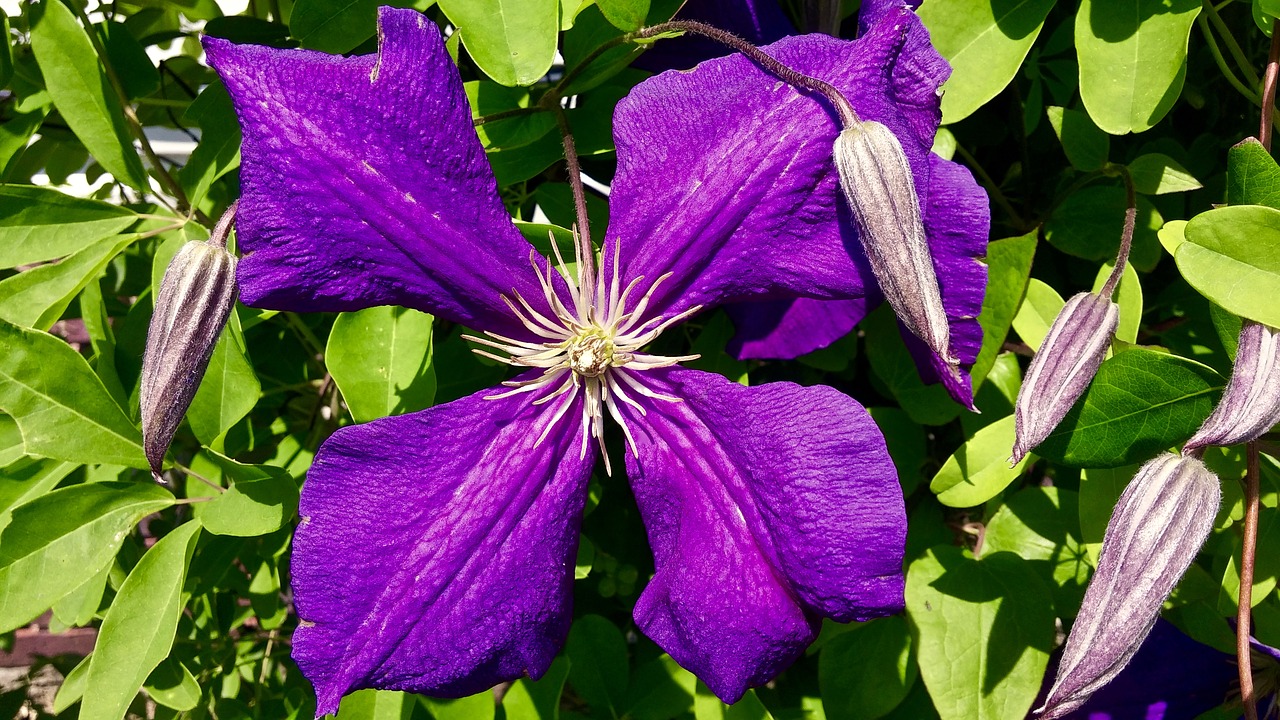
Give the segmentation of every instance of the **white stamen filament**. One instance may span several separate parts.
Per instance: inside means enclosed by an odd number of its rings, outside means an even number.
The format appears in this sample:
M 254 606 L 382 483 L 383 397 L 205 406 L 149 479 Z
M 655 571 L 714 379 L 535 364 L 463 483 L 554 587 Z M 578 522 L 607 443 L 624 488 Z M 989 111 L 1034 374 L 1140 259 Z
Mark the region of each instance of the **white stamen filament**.
M 502 383 L 511 389 L 485 397 L 490 400 L 546 391 L 532 402 L 539 406 L 558 399 L 534 447 L 543 442 L 582 392 L 580 459 L 585 459 L 591 437 L 595 437 L 608 473 L 612 473 L 603 438 L 605 411 L 621 426 L 630 451 L 636 454 L 636 441 L 619 403 L 624 403 L 643 416 L 648 411 L 632 394 L 667 402 L 680 402 L 678 398 L 651 390 L 632 374 L 696 359 L 698 355 L 664 357 L 639 352 L 665 330 L 701 310 L 700 305 L 671 316 L 644 317 L 657 289 L 672 273 L 658 277 L 628 311 L 627 306 L 633 292 L 644 280 L 637 276 L 622 289 L 617 244 L 612 248 L 611 277 L 605 278 L 606 267 L 595 270 L 594 253 L 574 231 L 576 274 L 570 272 L 556 241 L 550 238 L 557 267 L 547 260 L 544 269 L 535 252 L 530 257 L 552 318 L 535 308 L 516 291 L 501 298 L 524 327 L 543 342 L 518 340 L 485 330 L 484 337 L 464 335 L 471 342 L 506 353 L 506 358 L 479 348 L 471 348 L 474 353 L 512 366 L 541 369 L 539 377 Z M 565 284 L 572 307 L 567 307 L 554 285 L 557 277 Z

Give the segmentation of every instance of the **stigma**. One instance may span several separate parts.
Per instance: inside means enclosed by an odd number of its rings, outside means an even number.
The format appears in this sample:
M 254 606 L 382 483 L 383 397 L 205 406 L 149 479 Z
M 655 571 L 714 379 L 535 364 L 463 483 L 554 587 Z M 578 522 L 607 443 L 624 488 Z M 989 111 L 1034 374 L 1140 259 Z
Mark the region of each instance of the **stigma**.
M 608 472 L 612 472 L 603 439 L 604 415 L 607 411 L 621 427 L 633 455 L 636 451 L 634 438 L 619 409 L 623 402 L 643 416 L 648 411 L 638 397 L 677 403 L 677 398 L 650 390 L 641 378 L 644 371 L 692 360 L 700 356 L 658 356 L 641 352 L 666 329 L 701 310 L 699 305 L 669 317 L 649 314 L 651 298 L 670 273 L 657 277 L 639 297 L 634 295 L 645 279 L 642 275 L 621 288 L 618 245 L 613 246 L 611 273 L 595 270 L 595 250 L 574 231 L 576 273 L 571 273 L 555 240 L 550 239 L 557 266 L 532 251 L 530 257 L 550 313 L 540 312 L 516 291 L 501 299 L 536 340 L 518 340 L 487 331 L 481 336 L 465 335 L 465 339 L 504 353 L 500 355 L 475 347 L 472 352 L 509 365 L 542 370 L 536 377 L 503 382 L 510 390 L 485 397 L 491 401 L 529 392 L 537 395 L 534 405 L 552 404 L 542 431 L 534 446 L 541 443 L 567 414 L 579 395 L 583 396 L 580 457 L 585 458 L 590 438 L 595 438 Z M 555 278 L 562 280 L 568 291 L 569 303 L 563 302 Z

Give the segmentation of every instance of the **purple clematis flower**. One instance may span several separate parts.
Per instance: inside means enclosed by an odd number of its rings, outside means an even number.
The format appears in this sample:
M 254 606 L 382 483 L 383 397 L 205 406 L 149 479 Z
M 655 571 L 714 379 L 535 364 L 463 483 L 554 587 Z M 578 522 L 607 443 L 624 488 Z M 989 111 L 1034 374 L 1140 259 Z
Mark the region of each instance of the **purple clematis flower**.
M 459 697 L 523 675 L 544 673 L 567 633 L 579 522 L 606 412 L 623 428 L 627 471 L 654 551 L 656 571 L 635 606 L 636 625 L 728 702 L 778 674 L 814 639 L 822 616 L 844 621 L 891 614 L 902 607 L 905 517 L 901 492 L 881 435 L 861 405 L 832 389 L 780 383 L 748 388 L 644 351 L 662 330 L 700 310 L 728 302 L 793 297 L 833 300 L 864 295 L 870 273 L 844 231 L 830 148 L 840 125 L 822 100 L 797 92 L 737 55 L 647 80 L 618 105 L 614 123 L 618 162 L 599 273 L 590 248 L 579 248 L 576 275 L 537 256 L 506 214 L 472 122 L 460 79 L 435 26 L 415 11 L 381 9 L 378 55 L 350 58 L 205 40 L 206 53 L 232 95 L 244 131 L 239 228 L 241 298 L 249 305 L 295 311 L 347 311 L 391 303 L 416 308 L 475 329 L 478 342 L 527 372 L 499 387 L 424 411 L 339 429 L 319 450 L 304 486 L 291 570 L 300 625 L 293 638 L 293 656 L 317 689 L 319 712 L 332 712 L 346 692 L 369 686 Z M 943 178 L 926 152 L 937 122 L 938 58 L 914 14 L 889 11 L 855 44 L 824 37 L 788 38 L 768 50 L 797 70 L 828 79 L 847 93 L 859 113 L 905 136 L 914 167 Z M 937 181 L 919 184 L 941 200 Z

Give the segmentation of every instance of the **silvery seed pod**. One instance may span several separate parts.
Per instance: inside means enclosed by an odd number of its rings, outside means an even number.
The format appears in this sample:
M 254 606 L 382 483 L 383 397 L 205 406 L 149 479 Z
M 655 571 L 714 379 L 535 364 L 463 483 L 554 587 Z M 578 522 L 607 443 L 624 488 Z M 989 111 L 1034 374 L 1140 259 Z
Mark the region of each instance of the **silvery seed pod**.
M 1240 332 L 1238 349 L 1232 374 L 1220 402 L 1201 427 L 1185 445 L 1184 453 L 1207 446 L 1227 446 L 1255 439 L 1280 422 L 1280 330 L 1246 319 Z
M 940 290 L 922 221 L 919 199 L 908 161 L 898 140 L 888 128 L 874 121 L 858 121 L 848 124 L 834 142 L 834 157 L 843 192 L 849 204 L 869 263 L 885 297 L 902 323 L 932 351 L 955 368 L 959 360 L 951 353 L 949 324 L 941 299 Z
M 1010 463 L 1017 463 L 1031 450 L 1044 441 L 1060 422 L 1091 382 L 1106 353 L 1118 325 L 1119 309 L 1117 304 L 1097 294 L 1087 292 L 1077 294 L 1068 300 L 1052 325 L 1029 367 L 1018 395 L 1015 408 L 1015 424 L 1016 438 Z
M 236 258 L 224 248 L 234 220 L 236 207 L 234 203 L 219 220 L 207 242 L 191 242 L 183 246 L 168 265 L 155 301 L 155 309 L 149 326 L 140 380 L 140 405 L 144 450 L 157 482 L 164 457 L 176 431 L 198 388 L 219 337 L 237 297 L 235 273 Z
M 1132 658 L 1155 623 L 1161 607 L 1195 557 L 1212 528 L 1221 500 L 1219 479 L 1197 458 L 1166 453 L 1143 465 L 1121 496 L 1107 526 L 1097 568 L 1084 595 L 1082 606 L 1067 639 L 1055 681 L 1041 710 L 1043 720 L 1051 720 L 1068 715 L 1114 678 Z

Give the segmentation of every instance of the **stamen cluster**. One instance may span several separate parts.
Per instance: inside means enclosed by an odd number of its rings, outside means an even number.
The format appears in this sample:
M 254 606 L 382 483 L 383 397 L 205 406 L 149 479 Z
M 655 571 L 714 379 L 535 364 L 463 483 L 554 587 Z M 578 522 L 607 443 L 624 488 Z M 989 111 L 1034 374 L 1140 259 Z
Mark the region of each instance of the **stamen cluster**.
M 634 291 L 645 279 L 640 275 L 621 288 L 618 245 L 613 246 L 611 272 L 607 278 L 604 267 L 596 273 L 594 251 L 575 230 L 574 235 L 576 277 L 570 271 L 553 236 L 550 240 L 559 270 L 547 258 L 544 265 L 535 250 L 529 254 L 552 317 L 536 310 L 517 290 L 503 300 L 528 331 L 540 340 L 525 342 L 485 330 L 484 337 L 466 335 L 467 339 L 506 353 L 505 357 L 474 348 L 476 353 L 512 366 L 543 369 L 538 377 L 503 382 L 512 390 L 486 397 L 491 400 L 555 388 L 532 401 L 536 405 L 557 401 L 536 443 L 542 442 L 575 402 L 580 392 L 583 396 L 580 458 L 586 455 L 590 437 L 595 437 L 608 472 L 612 472 L 603 439 L 603 416 L 606 409 L 622 429 L 633 454 L 636 443 L 616 403 L 625 402 L 644 417 L 648 411 L 630 393 L 668 402 L 680 402 L 677 398 L 651 390 L 638 378 L 637 372 L 674 365 L 700 356 L 659 356 L 639 352 L 671 326 L 700 311 L 698 305 L 670 317 L 645 315 L 656 290 L 672 273 L 660 275 L 628 309 Z M 566 306 L 556 288 L 557 274 L 567 287 L 570 302 Z

